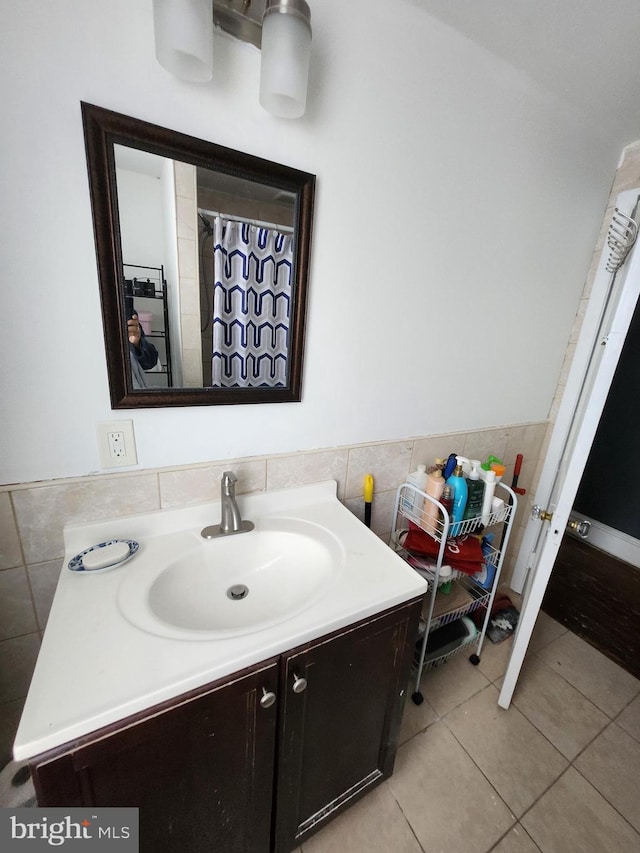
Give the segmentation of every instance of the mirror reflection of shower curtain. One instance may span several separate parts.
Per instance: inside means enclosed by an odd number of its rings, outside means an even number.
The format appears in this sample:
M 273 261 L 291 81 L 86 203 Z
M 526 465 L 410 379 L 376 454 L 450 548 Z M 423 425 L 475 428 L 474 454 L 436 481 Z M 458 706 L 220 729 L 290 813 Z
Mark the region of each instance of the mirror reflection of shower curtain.
M 281 387 L 286 386 L 293 248 L 293 234 L 283 234 L 272 228 L 265 228 L 216 216 L 214 220 L 214 263 L 212 387 Z

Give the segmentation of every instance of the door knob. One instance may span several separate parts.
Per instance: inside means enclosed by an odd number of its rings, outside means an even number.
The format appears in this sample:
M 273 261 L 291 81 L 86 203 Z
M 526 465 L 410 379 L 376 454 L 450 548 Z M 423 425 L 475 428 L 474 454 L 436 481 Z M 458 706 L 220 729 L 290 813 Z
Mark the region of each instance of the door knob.
M 567 524 L 567 529 L 572 531 L 581 538 L 586 539 L 590 533 L 591 522 L 584 520 L 570 520 Z
M 542 521 L 550 521 L 553 517 L 553 513 L 542 509 L 539 505 L 535 504 L 532 508 L 531 513 L 532 518 L 541 520 Z
M 275 693 L 268 691 L 262 686 L 262 696 L 259 701 L 262 708 L 267 709 L 271 707 L 275 703 L 276 699 Z
M 307 686 L 307 681 L 304 677 L 300 677 L 295 673 L 293 673 L 293 693 L 300 693 L 304 691 Z

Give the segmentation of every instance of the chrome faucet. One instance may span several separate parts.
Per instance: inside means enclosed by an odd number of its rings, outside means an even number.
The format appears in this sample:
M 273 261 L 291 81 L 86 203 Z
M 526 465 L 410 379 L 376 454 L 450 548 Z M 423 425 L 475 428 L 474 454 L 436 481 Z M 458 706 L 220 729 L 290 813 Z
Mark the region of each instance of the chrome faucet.
M 238 480 L 232 471 L 225 471 L 221 480 L 221 520 L 219 525 L 208 526 L 201 531 L 201 536 L 207 539 L 246 532 L 254 529 L 254 524 L 249 521 L 243 521 L 235 496 L 235 486 Z

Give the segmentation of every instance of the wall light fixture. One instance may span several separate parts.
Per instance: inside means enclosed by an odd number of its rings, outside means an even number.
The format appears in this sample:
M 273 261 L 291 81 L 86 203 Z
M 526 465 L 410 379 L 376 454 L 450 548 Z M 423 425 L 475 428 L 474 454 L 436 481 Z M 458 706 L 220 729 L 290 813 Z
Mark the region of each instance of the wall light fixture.
M 154 0 L 153 5 L 156 58 L 163 67 L 176 77 L 189 82 L 207 82 L 212 78 L 213 66 L 213 49 L 212 0 Z
M 310 9 L 306 0 L 153 0 L 156 58 L 161 65 L 176 77 L 189 82 L 208 82 L 213 76 L 213 35 L 214 25 L 236 38 L 253 44 L 261 49 L 260 103 L 267 111 L 279 117 L 294 118 L 302 116 L 305 111 L 311 41 Z

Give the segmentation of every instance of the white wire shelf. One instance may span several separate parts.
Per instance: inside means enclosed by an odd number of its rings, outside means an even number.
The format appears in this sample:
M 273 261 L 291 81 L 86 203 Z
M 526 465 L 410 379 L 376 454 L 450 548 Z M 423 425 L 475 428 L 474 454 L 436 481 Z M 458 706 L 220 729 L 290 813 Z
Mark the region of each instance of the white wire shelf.
M 447 652 L 438 657 L 424 661 L 421 672 L 423 673 L 428 670 L 436 668 L 444 664 L 449 660 L 478 641 L 478 635 L 473 635 L 465 640 L 458 646 L 454 649 Z M 414 671 L 417 671 L 419 661 L 414 658 L 412 666 Z
M 394 543 L 394 549 L 399 556 L 419 574 L 428 581 L 430 585 L 436 581 L 437 565 L 435 560 L 425 556 L 419 556 L 412 554 L 408 551 L 399 543 Z M 460 577 L 466 577 L 466 574 L 458 570 L 452 568 L 452 575 L 446 580 L 454 580 Z
M 406 483 L 397 488 L 393 528 L 389 545 L 428 582 L 429 586 L 421 616 L 416 655 L 414 659 L 415 691 L 411 696 L 416 705 L 424 701 L 420 688 L 420 681 L 423 671 L 442 665 L 452 657 L 472 645 L 477 646 L 470 658 L 471 663 L 478 664 L 495 595 L 517 507 L 517 497 L 514 491 L 502 483 L 495 484 L 497 493 L 505 503 L 486 517 L 478 516 L 453 524 L 446 507 L 412 484 Z M 470 636 L 461 638 L 459 644 L 445 650 L 438 656 L 438 648 L 427 654 L 429 637 L 437 629 L 462 618 L 483 607 L 482 623 Z M 477 536 L 482 542 L 482 559 L 478 561 L 478 572 L 471 575 L 456 569 L 451 564 L 452 574 L 443 579 L 441 573 L 443 565 L 456 563 L 454 541 L 468 535 Z M 413 524 L 433 540 L 433 547 L 423 540 L 419 546 L 432 556 L 421 556 L 404 548 L 405 538 Z M 442 593 L 441 585 L 452 579 L 450 593 Z
M 400 487 L 397 499 L 397 511 L 407 520 L 419 527 L 437 542 L 442 542 L 443 536 L 454 537 L 477 533 L 483 529 L 498 524 L 508 522 L 513 511 L 513 505 L 505 504 L 498 511 L 490 513 L 483 522 L 481 515 L 459 522 L 452 522 L 447 512 L 438 501 L 411 484 L 407 483 Z M 430 517 L 424 518 L 425 508 L 432 504 L 435 508 Z
M 472 612 L 482 606 L 487 605 L 491 595 L 491 590 L 487 590 L 477 585 L 469 576 L 463 576 L 452 583 L 452 592 L 446 594 L 439 592 L 436 597 L 436 605 L 440 604 L 445 608 L 449 598 L 454 602 L 460 601 L 460 596 L 455 596 L 456 592 L 463 594 L 464 602 L 458 604 L 451 609 L 438 613 L 434 610 L 429 627 L 429 633 L 459 618 Z M 423 619 L 419 627 L 423 632 Z M 424 624 L 426 628 L 426 618 Z

